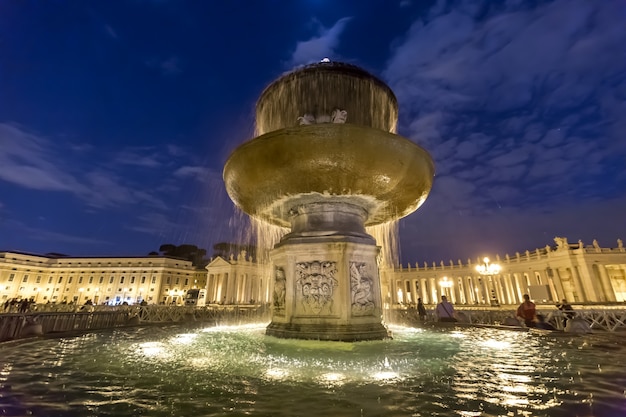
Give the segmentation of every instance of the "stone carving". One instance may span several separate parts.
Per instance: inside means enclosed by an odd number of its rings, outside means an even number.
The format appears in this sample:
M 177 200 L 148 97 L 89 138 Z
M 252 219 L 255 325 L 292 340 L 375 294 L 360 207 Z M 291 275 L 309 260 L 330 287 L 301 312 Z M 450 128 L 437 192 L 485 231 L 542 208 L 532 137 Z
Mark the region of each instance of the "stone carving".
M 592 243 L 593 247 L 596 249 L 601 249 L 599 244 L 597 240 L 595 238 Z
M 281 315 L 285 315 L 285 307 L 286 285 L 286 279 L 284 270 L 280 267 L 276 267 L 275 270 L 274 288 L 273 295 L 273 302 L 274 314 Z
M 314 116 L 311 114 L 304 114 L 303 116 L 299 117 L 298 118 L 299 125 L 306 125 L 315 124 L 316 122 L 315 116 Z
M 298 117 L 297 120 L 299 125 L 309 125 L 314 124 L 327 123 L 344 124 L 347 119 L 347 112 L 346 110 L 335 108 L 330 115 L 326 114 L 314 116 L 313 114 L 307 113 L 302 116 Z
M 374 297 L 372 292 L 373 288 L 373 279 L 369 276 L 367 264 L 365 263 L 350 262 L 351 297 L 352 301 L 351 311 L 353 316 L 372 315 L 375 309 Z
M 334 290 L 338 285 L 338 280 L 334 277 L 337 271 L 336 262 L 324 261 L 313 261 L 311 262 L 302 262 L 296 263 L 296 305 L 302 314 L 317 315 L 329 315 L 333 314 Z
M 567 250 L 569 249 L 569 245 L 566 237 L 555 237 L 554 240 L 557 246 L 557 250 Z
M 334 109 L 331 115 L 331 122 L 337 124 L 343 124 L 346 122 L 347 116 L 347 112 L 346 110 L 338 109 Z
M 617 240 L 618 248 L 619 249 L 624 249 L 623 242 L 622 240 L 618 238 Z

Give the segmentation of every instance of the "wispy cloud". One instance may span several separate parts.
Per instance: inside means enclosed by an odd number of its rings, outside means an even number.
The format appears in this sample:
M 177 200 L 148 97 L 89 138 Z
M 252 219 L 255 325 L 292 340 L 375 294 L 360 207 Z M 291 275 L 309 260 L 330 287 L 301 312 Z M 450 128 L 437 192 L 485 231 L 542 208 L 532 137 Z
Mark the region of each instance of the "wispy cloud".
M 430 12 L 429 17 L 415 22 L 402 40 L 397 43 L 384 75 L 398 95 L 403 115 L 401 130 L 430 151 L 437 163 L 438 173 L 434 193 L 443 193 L 450 201 L 449 210 L 471 206 L 477 215 L 495 206 L 487 194 L 488 189 L 497 190 L 501 207 L 540 207 L 544 196 L 560 194 L 572 204 L 582 198 L 609 197 L 626 187 L 626 176 L 612 173 L 626 159 L 625 125 L 622 115 L 625 107 L 622 92 L 626 90 L 626 62 L 623 58 L 623 41 L 626 37 L 626 27 L 623 23 L 626 5 L 620 1 L 589 2 L 582 0 L 557 0 L 533 6 L 523 2 L 440 1 Z M 575 187 L 578 191 L 577 196 L 564 191 Z M 445 190 L 450 185 L 454 193 Z
M 116 40 L 118 39 L 118 35 L 111 25 L 107 24 L 105 24 L 104 29 L 107 35 Z
M 308 40 L 298 42 L 289 62 L 290 67 L 317 62 L 328 56 L 332 59 L 339 44 L 339 38 L 348 23 L 351 19 L 349 16 L 338 20 L 331 28 L 324 28 L 317 22 L 313 23 L 319 27 L 317 34 Z
M 153 68 L 159 71 L 164 76 L 174 76 L 182 73 L 182 63 L 179 57 L 173 55 L 166 58 L 159 58 L 149 59 L 146 63 L 147 67 Z
M 165 210 L 168 206 L 158 194 L 158 187 L 146 188 L 146 184 L 152 183 L 162 185 L 172 178 L 166 172 L 174 173 L 179 169 L 171 155 L 158 153 L 155 148 L 127 148 L 112 154 L 92 147 L 73 144 L 65 146 L 57 139 L 53 140 L 49 138 L 29 132 L 20 126 L 0 123 L 0 180 L 30 190 L 59 192 L 68 193 L 78 198 L 87 206 L 100 209 L 138 204 L 145 204 L 150 207 Z M 98 164 L 85 164 L 86 154 L 98 154 Z M 152 178 L 152 181 L 142 181 L 145 177 Z
M 71 191 L 84 188 L 74 176 L 64 169 L 65 165 L 58 162 L 64 158 L 55 149 L 47 139 L 29 132 L 15 125 L 0 123 L 0 179 L 23 187 L 37 190 L 64 191 L 73 192 Z

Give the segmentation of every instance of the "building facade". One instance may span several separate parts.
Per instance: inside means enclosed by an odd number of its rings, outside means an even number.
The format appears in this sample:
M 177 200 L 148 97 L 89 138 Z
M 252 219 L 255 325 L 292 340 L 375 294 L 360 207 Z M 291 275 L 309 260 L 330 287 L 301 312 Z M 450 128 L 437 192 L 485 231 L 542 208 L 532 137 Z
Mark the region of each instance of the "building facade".
M 204 288 L 206 284 L 206 270 L 196 270 L 190 261 L 162 256 L 128 257 L 76 257 L 39 255 L 16 252 L 0 252 L 0 302 L 15 299 L 31 299 L 38 303 L 64 303 L 83 304 L 89 300 L 95 304 L 134 304 L 145 300 L 149 304 L 182 304 L 186 291 L 191 288 Z
M 591 246 L 580 242 L 571 245 L 566 238 L 555 238 L 556 245 L 503 257 L 496 255 L 494 262 L 500 268 L 488 268 L 484 260 L 461 262 L 462 261 L 419 266 L 381 269 L 381 278 L 384 284 L 383 296 L 389 304 L 415 304 L 420 297 L 425 304 L 436 304 L 442 295 L 446 295 L 454 304 L 483 306 L 496 305 L 515 305 L 521 303 L 523 294 L 528 293 L 535 302 L 555 302 L 565 298 L 570 302 L 585 304 L 626 302 L 626 251 L 620 239 L 614 247 L 602 248 L 595 240 Z M 484 272 L 479 272 L 477 266 Z
M 237 256 L 231 255 L 228 260 L 221 257 L 213 258 L 206 268 L 208 272 L 207 281 L 207 304 L 265 304 L 271 302 L 272 298 L 273 281 L 271 279 L 270 266 L 266 264 L 260 264 L 248 257 L 244 250 Z
M 32 299 L 39 303 L 69 303 L 84 304 L 88 299 L 97 304 L 137 303 L 144 300 L 151 304 L 183 304 L 186 291 L 193 288 L 206 288 L 206 303 L 237 305 L 271 303 L 273 299 L 273 275 L 270 265 L 257 263 L 243 252 L 228 259 L 218 257 L 211 260 L 205 270 L 196 270 L 190 261 L 162 256 L 128 257 L 61 257 L 37 255 L 15 252 L 0 252 L 0 303 L 12 299 Z M 626 251 L 621 240 L 611 247 L 601 247 L 595 240 L 590 246 L 579 242 L 572 244 L 565 238 L 555 238 L 555 245 L 505 256 L 496 255 L 491 264 L 500 266 L 496 273 L 489 270 L 481 259 L 434 264 L 380 269 L 383 300 L 387 307 L 415 304 L 420 297 L 425 304 L 436 304 L 443 294 L 457 305 L 477 306 L 516 305 L 522 302 L 522 294 L 529 293 L 536 302 L 553 303 L 564 298 L 573 303 L 586 304 L 626 303 Z M 483 274 L 477 270 L 476 266 L 483 267 Z

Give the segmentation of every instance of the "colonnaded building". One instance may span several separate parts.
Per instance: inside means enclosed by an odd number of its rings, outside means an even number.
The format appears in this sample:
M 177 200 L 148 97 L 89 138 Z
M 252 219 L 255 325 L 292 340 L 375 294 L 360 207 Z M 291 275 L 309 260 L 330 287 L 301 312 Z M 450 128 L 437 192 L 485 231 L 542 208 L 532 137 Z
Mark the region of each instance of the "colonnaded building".
M 39 255 L 17 252 L 0 252 L 0 302 L 15 298 L 22 299 L 32 299 L 37 303 L 68 303 L 83 304 L 89 299 L 95 304 L 120 304 L 124 302 L 131 304 L 139 303 L 144 300 L 150 304 L 181 304 L 186 291 L 193 288 L 204 288 L 206 284 L 206 270 L 197 270 L 190 261 L 164 256 L 124 257 L 75 257 L 52 255 Z
M 144 300 L 151 304 L 181 304 L 186 291 L 193 288 L 206 288 L 207 303 L 230 304 L 247 304 L 270 303 L 272 299 L 273 274 L 268 265 L 257 263 L 244 252 L 226 259 L 219 257 L 212 259 L 205 270 L 196 270 L 190 261 L 164 256 L 126 257 L 61 257 L 0 251 L 0 301 L 15 298 L 33 298 L 37 303 L 56 302 L 82 303 L 90 299 L 97 304 L 118 304 L 125 301 L 131 304 Z M 483 306 L 514 305 L 521 303 L 523 294 L 528 293 L 537 303 L 551 303 L 566 298 L 569 302 L 581 304 L 601 304 L 626 302 L 626 251 L 620 238 L 611 247 L 603 247 L 595 240 L 590 246 L 581 242 L 569 243 L 566 238 L 555 238 L 555 245 L 502 257 L 498 255 L 491 261 L 483 259 L 411 266 L 381 267 L 380 274 L 384 301 L 389 306 L 414 304 L 421 297 L 425 304 L 435 304 L 444 293 L 456 305 Z

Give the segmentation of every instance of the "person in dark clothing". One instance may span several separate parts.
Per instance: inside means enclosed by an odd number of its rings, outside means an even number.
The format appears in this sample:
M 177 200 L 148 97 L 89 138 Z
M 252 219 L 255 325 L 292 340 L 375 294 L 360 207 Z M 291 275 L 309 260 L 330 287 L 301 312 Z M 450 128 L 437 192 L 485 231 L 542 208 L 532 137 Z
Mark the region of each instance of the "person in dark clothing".
M 424 323 L 426 319 L 427 313 L 424 305 L 421 298 L 418 298 L 417 308 L 420 321 L 420 322 Z
M 539 329 L 546 330 L 556 330 L 556 328 L 549 323 L 545 321 L 545 317 L 541 314 L 537 314 L 536 316 L 537 320 L 535 327 Z
M 567 301 L 566 299 L 562 299 L 562 302 L 559 304 L 557 304 L 557 308 L 563 312 L 563 318 L 562 325 L 563 323 L 563 328 L 565 328 L 568 320 L 574 318 L 575 314 L 572 307 Z

